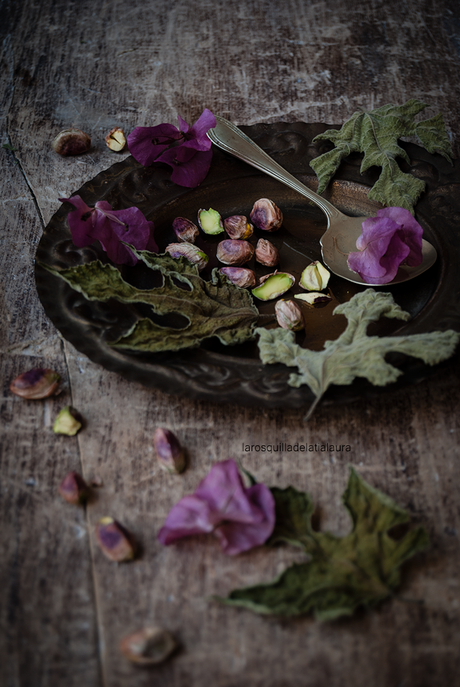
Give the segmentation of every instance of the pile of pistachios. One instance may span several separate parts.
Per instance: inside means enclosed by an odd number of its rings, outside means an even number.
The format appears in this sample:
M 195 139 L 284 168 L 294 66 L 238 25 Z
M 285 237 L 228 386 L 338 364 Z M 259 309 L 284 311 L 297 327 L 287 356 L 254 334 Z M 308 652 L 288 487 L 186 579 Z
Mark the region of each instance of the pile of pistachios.
M 249 219 L 242 215 L 233 215 L 223 220 L 219 212 L 213 209 L 199 209 L 197 217 L 198 226 L 184 216 L 175 218 L 172 226 L 179 243 L 170 243 L 165 250 L 173 257 L 178 258 L 183 256 L 202 270 L 206 267 L 209 259 L 205 252 L 196 246 L 195 242 L 200 234 L 198 225 L 206 235 L 217 235 L 226 232 L 229 237 L 218 244 L 216 254 L 219 261 L 226 266 L 219 269 L 233 284 L 242 288 L 254 287 L 251 292 L 255 298 L 264 301 L 272 300 L 286 293 L 295 283 L 295 277 L 291 274 L 279 271 L 260 277 L 258 285 L 254 270 L 242 266 L 254 257 L 257 262 L 264 266 L 273 267 L 279 264 L 280 258 L 279 251 L 270 241 L 263 238 L 259 238 L 255 249 L 248 240 L 254 233 L 254 226 L 262 231 L 275 232 L 283 225 L 283 214 L 274 202 L 267 198 L 261 198 L 254 203 Z M 293 296 L 311 305 L 324 303 L 331 300 L 330 296 L 320 292 L 326 288 L 330 277 L 329 271 L 320 263 L 316 261 L 307 266 L 303 271 L 299 283 L 308 293 Z M 275 313 L 279 326 L 296 331 L 304 328 L 304 321 L 302 311 L 294 301 L 286 301 L 282 299 L 275 304 Z

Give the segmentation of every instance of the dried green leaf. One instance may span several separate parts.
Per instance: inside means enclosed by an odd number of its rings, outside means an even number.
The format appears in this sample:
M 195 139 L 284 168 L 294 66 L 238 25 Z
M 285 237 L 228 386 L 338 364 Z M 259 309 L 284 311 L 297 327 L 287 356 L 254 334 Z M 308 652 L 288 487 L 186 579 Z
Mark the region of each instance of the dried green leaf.
M 430 119 L 416 123 L 413 117 L 427 106 L 419 100 L 413 99 L 400 106 L 389 104 L 371 111 L 356 111 L 340 130 L 330 129 L 315 137 L 314 141 L 331 140 L 336 148 L 312 160 L 310 164 L 318 176 L 319 182 L 318 193 L 322 193 L 337 170 L 343 158 L 354 152 L 364 153 L 361 169 L 361 174 L 373 165 L 383 168 L 378 180 L 369 193 L 369 198 L 388 206 L 404 207 L 414 214 L 414 206 L 425 187 L 425 182 L 401 171 L 396 160 L 399 156 L 409 164 L 408 154 L 398 144 L 398 138 L 416 135 L 429 153 L 440 153 L 451 163 L 452 152 L 441 113 Z
M 314 351 L 302 348 L 295 341 L 295 334 L 289 330 L 278 328 L 269 330 L 261 328 L 255 329 L 260 338 L 258 343 L 261 360 L 264 364 L 282 363 L 290 367 L 297 367 L 300 372 L 291 374 L 288 383 L 295 388 L 307 383 L 316 398 L 307 416 L 307 420 L 330 384 L 350 385 L 356 377 L 366 378 L 374 385 L 383 386 L 396 380 L 403 373 L 385 360 L 385 355 L 392 351 L 407 354 L 423 360 L 426 364 L 433 365 L 451 356 L 459 340 L 460 335 L 452 330 L 402 336 L 382 337 L 375 336 L 369 337 L 366 332 L 368 325 L 382 316 L 406 320 L 411 316 L 395 303 L 391 294 L 368 289 L 358 293 L 349 301 L 335 308 L 334 314 L 343 314 L 349 322 L 345 330 L 336 340 L 326 342 L 322 351 Z
M 272 582 L 232 591 L 228 597 L 220 600 L 226 605 L 241 606 L 262 614 L 273 614 L 287 616 L 311 613 L 318 619 L 327 620 L 353 613 L 358 606 L 372 607 L 390 595 L 400 582 L 400 567 L 403 562 L 428 546 L 428 534 L 420 527 L 409 531 L 399 539 L 393 539 L 387 533 L 393 526 L 409 522 L 408 513 L 398 506 L 387 496 L 366 483 L 355 470 L 351 469 L 347 488 L 342 498 L 353 522 L 352 531 L 344 537 L 314 531 L 311 525 L 313 506 L 310 496 L 291 487 L 285 490 L 272 489 L 276 504 L 276 527 L 269 544 L 281 539 L 302 547 L 311 558 L 308 562 L 292 565 Z
M 148 318 L 139 319 L 128 332 L 111 344 L 119 348 L 152 352 L 181 349 L 198 346 L 203 340 L 216 335 L 222 343 L 230 346 L 254 337 L 253 329 L 259 314 L 248 292 L 233 285 L 217 270 L 213 270 L 211 281 L 205 281 L 199 275 L 198 268 L 184 258 L 176 259 L 167 254 L 159 255 L 144 251 L 136 251 L 131 247 L 136 256 L 151 269 L 160 272 L 163 278 L 162 286 L 140 290 L 124 281 L 118 269 L 110 265 L 96 261 L 68 269 L 59 270 L 43 265 L 53 274 L 63 279 L 73 288 L 90 300 L 103 301 L 113 298 L 124 303 L 142 303 L 152 306 L 152 312 L 158 315 L 180 313 L 189 323 L 182 329 L 159 325 Z

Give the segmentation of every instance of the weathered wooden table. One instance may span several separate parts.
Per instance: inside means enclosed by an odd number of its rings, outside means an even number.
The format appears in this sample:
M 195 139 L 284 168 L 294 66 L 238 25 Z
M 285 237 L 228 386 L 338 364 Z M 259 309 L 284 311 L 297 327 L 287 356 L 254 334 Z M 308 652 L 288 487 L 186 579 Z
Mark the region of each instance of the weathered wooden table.
M 88 2 L 1 2 L 2 69 L 0 73 L 2 142 L 15 150 L 2 149 L 1 283 L 1 343 L 2 365 L 0 507 L 0 686 L 5 687 L 120 686 L 244 687 L 437 687 L 460 685 L 459 576 L 459 367 L 455 360 L 426 381 L 394 392 L 385 389 L 373 399 L 319 407 L 308 425 L 303 422 L 303 410 L 265 410 L 191 400 L 142 387 L 96 365 L 65 341 L 46 317 L 34 287 L 34 257 L 41 234 L 63 198 L 121 158 L 108 151 L 103 138 L 111 128 L 174 122 L 178 113 L 191 123 L 207 107 L 239 124 L 284 121 L 341 123 L 356 110 L 418 98 L 427 103 L 426 117 L 441 111 L 458 157 L 460 81 L 460 12 L 454 0 L 344 2 L 245 0 L 240 2 L 165 0 Z M 320 624 L 309 618 L 281 620 L 219 605 L 208 597 L 274 577 L 294 558 L 289 548 L 258 549 L 234 559 L 221 554 L 217 541 L 201 537 L 163 548 L 155 537 L 171 505 L 194 489 L 214 461 L 237 458 L 263 482 L 283 486 L 293 484 L 310 492 L 319 506 L 321 528 L 343 535 L 351 525 L 340 501 L 351 463 L 369 483 L 387 493 L 429 531 L 432 547 L 405 567 L 400 593 L 371 612 L 358 612 L 353 618 Z M 118 642 L 128 632 L 153 622 L 174 632 L 181 647 L 171 659 L 152 670 L 137 669 L 119 654 Z M 106 561 L 94 541 L 94 524 L 104 515 L 113 515 L 135 533 L 143 553 L 131 564 L 117 565 Z M 56 369 L 64 379 L 62 395 L 38 402 L 25 402 L 9 393 L 10 380 L 28 368 L 45 366 Z M 158 425 L 173 429 L 189 451 L 189 468 L 181 478 L 161 472 L 153 458 L 152 435 Z M 70 469 L 104 482 L 86 509 L 70 507 L 57 496 L 58 483 Z M 56 132 L 73 124 L 92 134 L 91 152 L 76 158 L 59 158 L 50 147 Z M 242 454 L 242 444 L 350 444 L 350 452 L 277 453 L 268 458 L 257 452 Z M 74 438 L 54 435 L 51 425 L 59 409 L 70 402 L 86 417 L 86 428 Z

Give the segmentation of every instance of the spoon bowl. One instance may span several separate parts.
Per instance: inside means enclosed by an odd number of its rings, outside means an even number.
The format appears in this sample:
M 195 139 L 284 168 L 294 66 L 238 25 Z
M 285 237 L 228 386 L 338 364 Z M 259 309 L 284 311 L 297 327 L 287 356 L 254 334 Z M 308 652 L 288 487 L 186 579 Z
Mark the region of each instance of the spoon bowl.
M 356 251 L 356 241 L 362 232 L 362 223 L 366 217 L 352 217 L 345 215 L 325 199 L 308 188 L 276 162 L 236 126 L 222 117 L 216 116 L 216 127 L 209 130 L 207 134 L 212 143 L 218 147 L 278 180 L 307 198 L 321 208 L 327 217 L 327 230 L 320 239 L 321 251 L 324 263 L 333 273 L 351 282 L 368 286 L 374 286 L 377 284 L 364 281 L 358 274 L 349 269 L 347 262 L 348 253 Z M 407 281 L 423 273 L 435 263 L 437 258 L 436 249 L 427 241 L 422 239 L 422 263 L 416 267 L 400 266 L 394 280 L 383 285 L 387 286 Z

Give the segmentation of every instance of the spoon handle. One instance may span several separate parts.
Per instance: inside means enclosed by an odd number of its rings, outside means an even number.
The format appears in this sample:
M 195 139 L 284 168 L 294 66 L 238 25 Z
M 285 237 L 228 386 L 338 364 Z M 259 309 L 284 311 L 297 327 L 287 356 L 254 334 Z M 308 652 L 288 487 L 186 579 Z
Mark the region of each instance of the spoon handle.
M 209 139 L 218 147 L 278 180 L 307 198 L 320 207 L 329 219 L 341 214 L 332 204 L 308 188 L 282 167 L 236 126 L 220 116 L 216 116 L 217 127 L 210 129 L 207 133 Z

